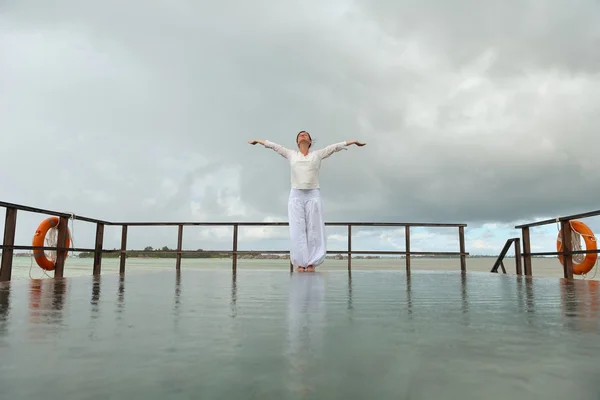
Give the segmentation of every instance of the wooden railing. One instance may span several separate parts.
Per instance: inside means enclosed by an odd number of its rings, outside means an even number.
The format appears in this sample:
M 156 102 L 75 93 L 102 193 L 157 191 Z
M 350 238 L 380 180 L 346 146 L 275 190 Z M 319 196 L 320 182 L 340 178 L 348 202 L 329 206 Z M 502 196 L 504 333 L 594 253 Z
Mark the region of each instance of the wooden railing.
M 6 208 L 6 215 L 4 237 L 2 248 L 2 260 L 0 272 L 0 281 L 7 281 L 11 279 L 13 254 L 15 250 L 53 250 L 58 252 L 54 270 L 54 277 L 62 277 L 64 272 L 64 265 L 66 252 L 94 252 L 93 275 L 101 274 L 102 253 L 120 253 L 120 273 L 124 274 L 127 254 L 133 252 L 141 252 L 142 250 L 126 250 L 128 231 L 128 226 L 178 226 L 177 250 L 160 250 L 161 253 L 176 253 L 176 269 L 180 271 L 182 254 L 230 254 L 232 258 L 232 269 L 236 271 L 238 255 L 247 254 L 289 254 L 289 251 L 275 250 L 262 250 L 242 251 L 238 250 L 238 232 L 240 227 L 257 226 L 288 226 L 288 222 L 111 222 L 64 213 L 4 202 L 0 202 L 0 207 Z M 405 255 L 406 272 L 410 272 L 411 256 L 456 256 L 460 258 L 461 271 L 466 271 L 466 258 L 469 254 L 465 249 L 465 224 L 425 223 L 367 222 L 328 222 L 325 226 L 347 226 L 347 250 L 341 251 L 329 250 L 328 254 L 347 253 L 348 269 L 351 270 L 352 254 L 391 255 Z M 14 244 L 17 216 L 19 210 L 60 217 L 58 228 L 58 242 L 56 247 L 40 247 Z M 405 251 L 352 250 L 352 229 L 354 227 L 405 227 Z M 458 228 L 459 244 L 459 252 L 414 252 L 410 250 L 410 227 L 433 227 Z M 228 226 L 233 227 L 232 244 L 232 250 L 182 250 L 183 232 L 185 226 L 221 227 Z M 66 248 L 67 226 L 69 218 L 96 224 L 95 248 Z M 117 250 L 103 249 L 104 226 L 121 226 L 121 248 Z
M 559 255 L 564 257 L 564 262 L 563 269 L 565 278 L 573 279 L 573 262 L 572 255 L 577 254 L 600 253 L 600 249 L 574 251 L 571 247 L 571 232 L 570 221 L 578 219 L 582 219 L 596 216 L 600 216 L 600 210 L 588 212 L 550 219 L 515 226 L 516 229 L 521 229 L 522 235 L 523 252 L 522 253 L 525 275 L 532 276 L 532 256 L 542 256 Z M 553 224 L 560 224 L 561 234 L 561 238 L 563 245 L 563 251 L 559 252 L 531 252 L 530 228 Z

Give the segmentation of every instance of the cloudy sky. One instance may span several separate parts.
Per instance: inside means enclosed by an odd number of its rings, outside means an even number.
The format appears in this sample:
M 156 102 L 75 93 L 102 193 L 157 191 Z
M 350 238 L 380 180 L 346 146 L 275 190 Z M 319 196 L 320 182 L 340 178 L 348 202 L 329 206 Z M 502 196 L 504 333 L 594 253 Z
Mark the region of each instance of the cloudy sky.
M 511 228 L 519 222 L 598 209 L 600 85 L 600 3 L 594 0 L 560 1 L 509 1 L 491 5 L 480 1 L 284 1 L 278 0 L 201 2 L 195 1 L 7 1 L 0 4 L 0 174 L 1 200 L 116 221 L 286 221 L 289 170 L 285 160 L 271 150 L 247 145 L 249 139 L 268 139 L 292 148 L 297 131 L 311 131 L 317 147 L 349 139 L 363 140 L 369 145 L 338 153 L 322 163 L 321 182 L 327 221 L 461 222 L 469 224 L 467 250 L 474 254 L 497 254 L 508 237 L 519 234 Z M 242 249 L 285 249 L 288 245 L 286 228 L 241 230 Z M 403 249 L 404 237 L 394 229 L 357 230 L 355 249 Z M 415 233 L 413 249 L 457 251 L 456 230 L 420 230 Z M 176 228 L 132 229 L 128 247 L 176 246 Z M 216 240 L 199 227 L 185 231 L 184 248 L 225 249 L 231 245 L 231 229 L 218 230 Z M 17 243 L 28 244 L 42 215 L 19 213 Z M 534 230 L 534 248 L 554 250 L 556 225 Z M 93 247 L 94 225 L 75 223 L 76 246 Z M 328 228 L 330 249 L 345 248 L 345 230 Z M 119 246 L 119 228 L 107 228 L 105 242 L 107 248 Z M 587 221 L 600 233 L 600 221 Z

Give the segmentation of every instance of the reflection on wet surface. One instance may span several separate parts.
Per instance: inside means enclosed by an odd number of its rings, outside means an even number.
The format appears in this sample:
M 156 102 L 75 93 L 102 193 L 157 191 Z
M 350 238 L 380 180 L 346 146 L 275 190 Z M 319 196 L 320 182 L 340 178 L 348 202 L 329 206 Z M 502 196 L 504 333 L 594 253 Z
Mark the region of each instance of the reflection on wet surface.
M 600 288 L 597 281 L 572 281 L 452 272 L 372 272 L 296 274 L 256 271 L 188 271 L 129 276 L 107 275 L 95 278 L 50 279 L 8 283 L 0 286 L 0 388 L 3 398 L 35 398 L 94 399 L 98 398 L 205 399 L 273 398 L 416 399 L 447 398 L 474 399 L 587 399 L 600 397 L 599 356 Z

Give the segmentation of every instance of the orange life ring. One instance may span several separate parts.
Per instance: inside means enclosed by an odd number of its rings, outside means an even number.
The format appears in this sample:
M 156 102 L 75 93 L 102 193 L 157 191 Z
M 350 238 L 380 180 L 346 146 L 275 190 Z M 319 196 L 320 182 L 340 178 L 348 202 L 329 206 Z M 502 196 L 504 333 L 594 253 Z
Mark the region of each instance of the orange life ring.
M 59 221 L 59 217 L 49 217 L 42 221 L 38 227 L 33 237 L 32 246 L 38 246 L 43 247 L 44 245 L 46 235 L 49 229 L 58 226 Z M 43 250 L 37 249 L 33 251 L 33 255 L 37 264 L 44 270 L 51 271 L 55 269 L 55 263 L 47 258 Z M 71 236 L 67 225 L 67 232 L 66 247 L 69 248 L 71 244 Z M 69 254 L 65 250 L 65 258 Z
M 597 248 L 596 239 L 591 229 L 581 221 L 574 220 L 570 222 L 571 229 L 582 235 L 587 250 L 596 250 Z M 580 275 L 587 274 L 595 265 L 598 257 L 598 253 L 586 253 L 584 260 L 580 263 L 573 262 L 573 274 Z M 557 243 L 557 251 L 559 252 L 563 251 L 562 240 L 562 229 L 558 232 Z M 561 255 L 558 256 L 560 262 L 564 267 L 564 257 Z

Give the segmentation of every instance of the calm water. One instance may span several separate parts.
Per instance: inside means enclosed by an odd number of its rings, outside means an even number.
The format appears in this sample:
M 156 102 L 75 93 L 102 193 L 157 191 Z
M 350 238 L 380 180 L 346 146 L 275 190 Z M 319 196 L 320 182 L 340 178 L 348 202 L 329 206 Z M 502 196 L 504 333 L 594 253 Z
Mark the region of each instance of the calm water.
M 547 278 L 528 279 L 484 273 L 414 272 L 408 277 L 399 271 L 356 271 L 350 276 L 341 270 L 311 274 L 242 270 L 234 276 L 227 270 L 184 270 L 179 276 L 173 271 L 138 274 L 70 278 L 59 280 L 17 280 L 0 288 L 0 390 L 3 398 L 110 399 L 443 399 L 596 399 L 600 397 L 599 340 L 600 289 L 597 281 L 567 281 Z
M 128 274 L 146 273 L 152 271 L 172 271 L 175 267 L 175 259 L 156 259 L 128 258 L 126 269 Z M 412 271 L 460 271 L 460 260 L 454 259 L 413 258 L 411 265 Z M 352 270 L 405 270 L 405 261 L 401 259 L 381 258 L 383 259 L 354 259 L 352 263 Z M 44 271 L 40 269 L 30 257 L 15 257 L 13 263 L 12 280 L 20 280 L 34 278 L 45 278 Z M 240 259 L 238 263 L 238 269 L 243 270 L 284 271 L 289 270 L 289 262 L 285 260 L 274 260 Z M 231 270 L 231 259 L 182 259 L 182 266 L 183 270 L 213 270 L 218 269 Z M 535 258 L 532 263 L 534 276 L 541 276 L 559 278 L 563 276 L 562 266 L 556 258 Z M 92 276 L 93 259 L 85 258 L 69 257 L 65 263 L 64 277 Z M 467 270 L 471 272 L 489 272 L 494 264 L 495 258 L 467 258 Z M 347 270 L 347 261 L 341 260 L 327 259 L 319 269 L 327 271 L 338 271 Z M 119 274 L 119 259 L 103 258 L 102 263 L 102 274 Z M 514 258 L 504 260 L 508 274 L 515 274 L 515 267 Z M 596 266 L 585 279 L 599 279 Z M 48 275 L 53 276 L 53 272 Z

